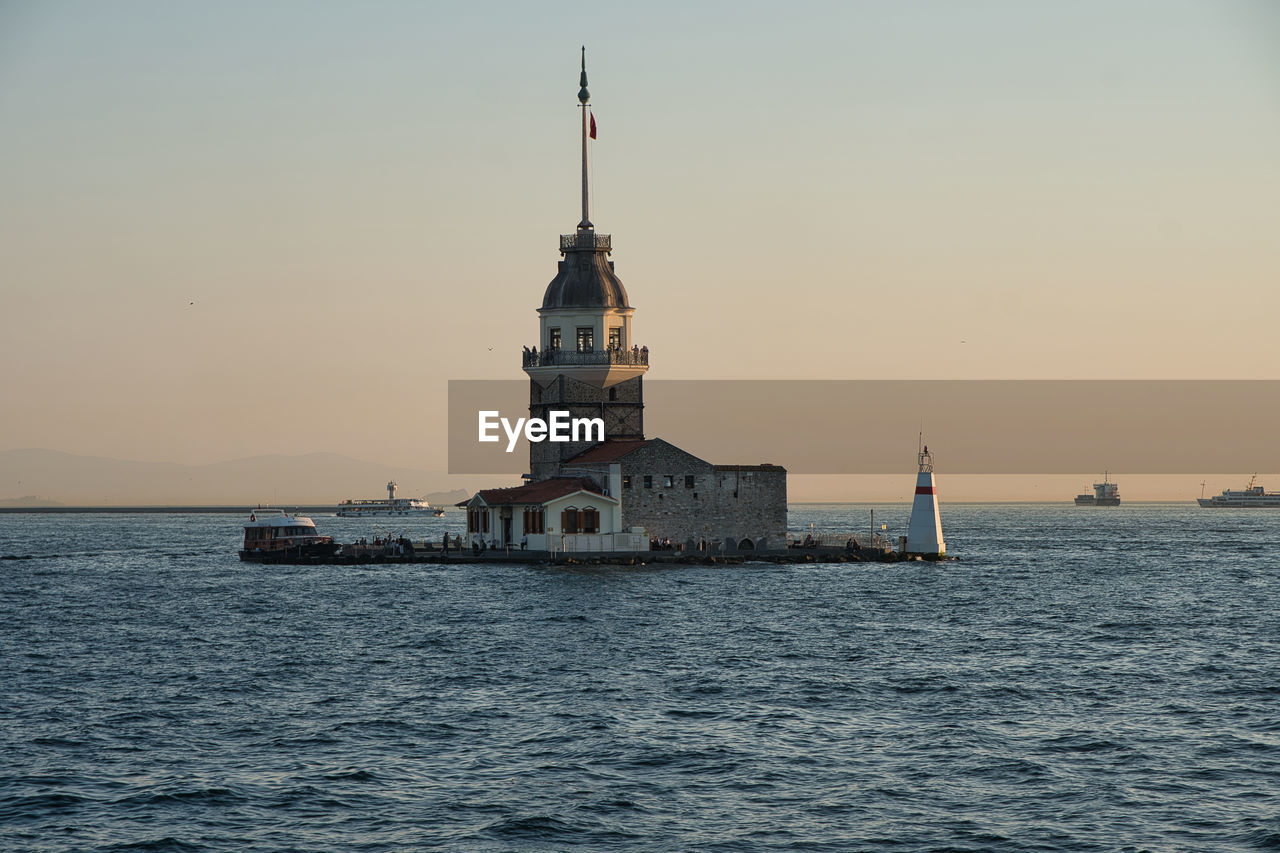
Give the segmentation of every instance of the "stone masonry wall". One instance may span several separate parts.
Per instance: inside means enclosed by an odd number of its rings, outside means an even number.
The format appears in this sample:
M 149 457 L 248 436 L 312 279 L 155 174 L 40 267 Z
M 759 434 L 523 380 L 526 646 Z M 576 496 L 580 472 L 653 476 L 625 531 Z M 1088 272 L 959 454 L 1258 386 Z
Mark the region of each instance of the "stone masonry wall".
M 549 411 L 568 411 L 571 418 L 603 418 L 605 425 L 605 439 L 643 437 L 643 404 L 642 377 L 636 377 L 606 389 L 561 375 L 544 389 L 537 381 L 530 380 L 530 417 L 549 419 Z M 530 472 L 536 481 L 558 476 L 560 463 L 595 446 L 596 441 L 555 443 L 545 441 L 530 444 Z
M 669 538 L 675 543 L 703 540 L 720 540 L 732 549 L 743 539 L 750 539 L 756 547 L 785 547 L 787 524 L 786 471 L 778 466 L 714 466 L 662 440 L 654 440 L 619 460 L 624 480 L 620 494 L 623 530 L 641 525 L 650 537 Z M 607 465 L 592 465 L 574 469 L 600 478 L 601 485 L 607 485 Z

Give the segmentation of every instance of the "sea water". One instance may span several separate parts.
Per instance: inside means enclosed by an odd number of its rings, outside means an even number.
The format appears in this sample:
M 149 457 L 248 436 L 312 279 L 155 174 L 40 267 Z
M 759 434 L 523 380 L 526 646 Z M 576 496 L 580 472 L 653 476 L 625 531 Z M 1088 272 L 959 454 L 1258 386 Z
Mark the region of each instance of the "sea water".
M 1236 851 L 1280 848 L 1280 511 L 1206 510 L 1184 505 L 943 505 L 944 532 L 955 561 L 936 563 L 555 568 L 502 565 L 262 566 L 237 561 L 243 519 L 232 515 L 0 514 L 0 849 L 11 851 L 561 850 L 640 851 Z M 461 516 L 439 519 L 315 519 L 320 528 L 345 540 L 394 533 L 437 541 Z M 792 506 L 795 531 L 870 531 L 869 506 Z M 890 535 L 905 532 L 907 506 L 876 512 Z

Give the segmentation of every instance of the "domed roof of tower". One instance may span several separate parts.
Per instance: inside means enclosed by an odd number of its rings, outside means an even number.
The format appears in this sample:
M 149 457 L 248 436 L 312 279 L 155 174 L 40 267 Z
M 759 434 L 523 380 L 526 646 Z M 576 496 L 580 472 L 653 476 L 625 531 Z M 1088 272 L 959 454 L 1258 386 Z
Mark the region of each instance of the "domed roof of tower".
M 613 263 L 607 257 L 606 251 L 598 249 L 577 250 L 569 248 L 560 262 L 557 274 L 546 287 L 542 309 L 580 309 L 629 308 L 627 293 L 621 281 L 613 271 Z

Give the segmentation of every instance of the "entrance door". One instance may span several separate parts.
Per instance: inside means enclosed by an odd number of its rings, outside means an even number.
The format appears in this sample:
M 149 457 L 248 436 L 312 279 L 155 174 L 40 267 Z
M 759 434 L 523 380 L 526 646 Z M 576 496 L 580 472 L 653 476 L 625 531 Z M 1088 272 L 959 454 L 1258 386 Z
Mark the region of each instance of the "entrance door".
M 507 517 L 503 519 L 503 545 L 509 545 L 512 541 L 512 518 Z

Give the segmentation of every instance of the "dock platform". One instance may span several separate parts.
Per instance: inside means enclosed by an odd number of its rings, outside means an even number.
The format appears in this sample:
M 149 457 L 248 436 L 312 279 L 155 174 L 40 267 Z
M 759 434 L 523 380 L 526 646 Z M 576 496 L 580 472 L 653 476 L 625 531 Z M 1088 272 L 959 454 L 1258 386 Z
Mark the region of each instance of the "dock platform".
M 245 561 L 273 564 L 318 565 L 444 564 L 467 565 L 471 564 L 639 566 L 644 565 L 742 565 L 748 563 L 801 564 L 865 562 L 900 562 L 911 558 L 894 551 L 821 547 L 709 553 L 678 551 L 577 552 L 493 549 L 477 554 L 470 549 L 443 551 L 437 547 L 427 550 L 416 548 L 403 550 L 394 542 L 390 545 L 344 545 L 332 555 L 305 554 L 294 549 L 244 557 Z

